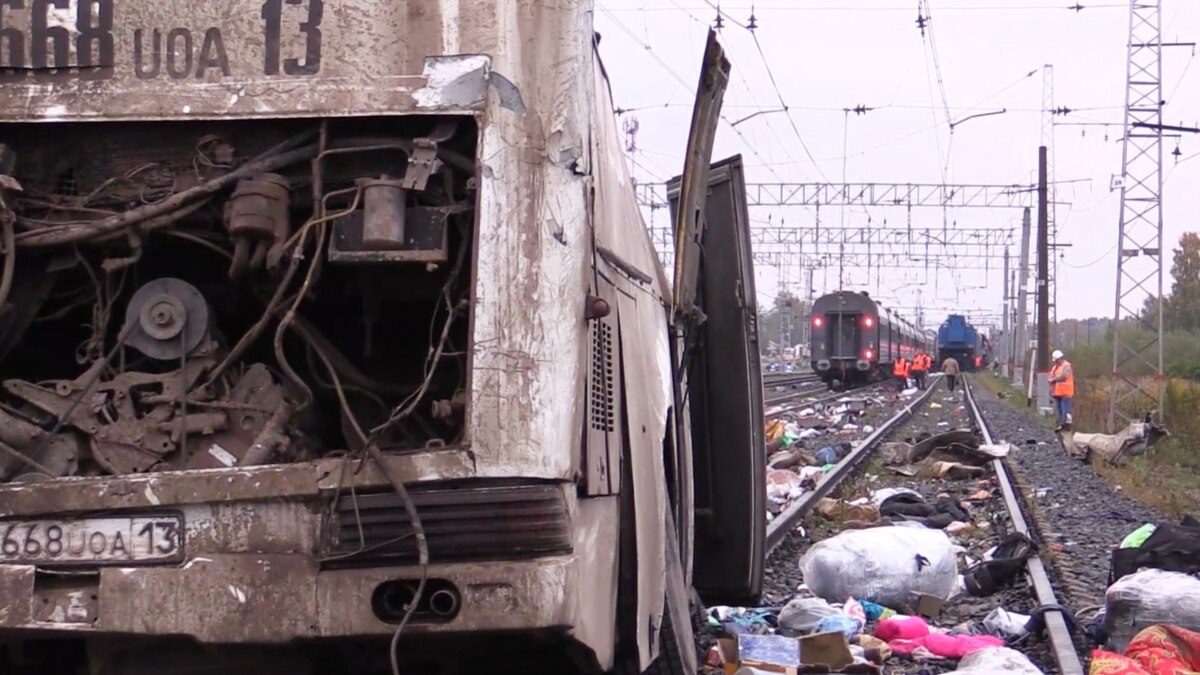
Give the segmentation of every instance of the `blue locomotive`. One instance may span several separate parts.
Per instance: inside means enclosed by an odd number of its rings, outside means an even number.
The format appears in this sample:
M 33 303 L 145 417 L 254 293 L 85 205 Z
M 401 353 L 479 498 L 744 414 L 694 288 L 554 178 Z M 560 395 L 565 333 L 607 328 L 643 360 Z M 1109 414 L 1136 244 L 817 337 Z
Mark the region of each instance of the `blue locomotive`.
M 937 335 L 937 346 L 939 363 L 950 357 L 956 358 L 962 370 L 972 371 L 986 367 L 991 359 L 991 345 L 986 336 L 981 333 L 962 315 L 949 315 L 939 328 Z

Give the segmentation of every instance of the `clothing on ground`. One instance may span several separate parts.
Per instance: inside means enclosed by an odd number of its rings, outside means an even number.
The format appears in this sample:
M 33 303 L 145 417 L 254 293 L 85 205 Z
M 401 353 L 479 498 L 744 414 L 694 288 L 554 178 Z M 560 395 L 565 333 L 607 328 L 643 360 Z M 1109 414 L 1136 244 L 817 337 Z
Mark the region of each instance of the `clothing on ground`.
M 935 656 L 952 659 L 960 659 L 972 652 L 991 647 L 1002 647 L 1006 644 L 1003 639 L 989 635 L 951 635 L 939 633 L 932 633 L 918 638 L 907 640 L 902 639 L 889 641 L 889 645 L 896 654 L 909 655 L 918 649 L 923 648 Z
M 1101 649 L 1093 650 L 1089 675 L 1192 675 L 1200 670 L 1200 633 L 1169 625 L 1156 625 L 1140 631 L 1128 645 L 1123 655 Z

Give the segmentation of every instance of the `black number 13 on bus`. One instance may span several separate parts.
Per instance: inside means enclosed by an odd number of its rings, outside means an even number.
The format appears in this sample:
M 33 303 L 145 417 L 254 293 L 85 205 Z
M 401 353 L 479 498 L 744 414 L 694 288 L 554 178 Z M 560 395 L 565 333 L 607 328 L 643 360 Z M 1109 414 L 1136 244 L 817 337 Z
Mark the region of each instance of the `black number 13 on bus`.
M 118 70 L 130 71 L 137 79 L 218 79 L 232 76 L 229 39 L 221 26 L 139 25 L 137 17 L 121 18 L 121 0 L 0 0 L 0 78 L 6 81 L 27 78 L 52 80 L 73 79 L 88 81 L 111 79 Z M 266 0 L 261 4 L 258 18 L 261 37 L 253 40 L 253 48 L 261 51 L 259 75 L 301 77 L 320 73 L 324 0 Z M 244 40 L 245 31 L 237 31 Z

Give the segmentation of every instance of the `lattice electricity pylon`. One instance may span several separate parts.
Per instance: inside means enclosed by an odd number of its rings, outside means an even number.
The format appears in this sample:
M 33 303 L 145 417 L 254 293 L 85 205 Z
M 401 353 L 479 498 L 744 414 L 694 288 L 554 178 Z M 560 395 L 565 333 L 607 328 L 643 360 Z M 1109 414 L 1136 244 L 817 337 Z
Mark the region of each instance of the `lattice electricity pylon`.
M 885 268 L 892 270 L 926 270 L 943 269 L 959 271 L 973 270 L 984 271 L 996 271 L 997 265 L 992 261 L 995 256 L 973 255 L 957 256 L 952 265 L 945 263 L 943 255 L 924 256 L 901 253 L 869 253 L 853 252 L 804 255 L 785 250 L 754 250 L 752 254 L 754 264 L 782 269 L 791 266 L 801 269 L 809 267 L 837 270 L 839 265 L 848 269 Z
M 900 207 L 911 211 L 918 207 L 946 208 L 1021 209 L 1032 206 L 1036 193 L 1036 184 L 934 184 L 912 183 L 747 183 L 747 206 L 756 207 L 815 207 L 816 213 L 811 232 L 836 231 L 840 228 L 822 224 L 820 210 L 823 206 Z M 667 207 L 667 192 L 665 183 L 640 183 L 635 186 L 639 205 L 649 210 L 651 237 L 663 263 L 669 265 L 673 257 L 671 222 L 655 223 L 655 213 Z M 779 267 L 782 258 L 775 254 L 758 260 L 757 264 Z M 941 239 L 953 236 L 953 228 L 942 226 Z M 905 264 L 905 269 L 920 269 L 922 265 Z M 821 252 L 819 244 L 807 252 Z M 881 232 L 888 231 L 881 228 L 867 228 Z M 985 265 L 974 269 L 988 269 Z
M 746 183 L 748 206 L 866 206 L 982 208 L 1021 208 L 1034 206 L 1037 186 L 1029 184 L 996 185 L 992 184 L 804 183 Z M 666 184 L 660 183 L 641 183 L 636 186 L 637 199 L 641 205 L 653 209 L 667 208 Z
M 1043 72 L 1042 145 L 1047 148 L 1048 212 L 1048 237 L 1050 247 L 1048 277 L 1050 301 L 1050 319 L 1052 327 L 1057 325 L 1057 270 L 1058 266 L 1057 243 L 1055 164 L 1054 83 L 1054 68 L 1052 64 L 1045 64 Z
M 1122 174 L 1116 287 L 1114 309 L 1114 338 L 1108 425 L 1110 431 L 1136 417 L 1155 410 L 1161 415 L 1163 406 L 1162 227 L 1162 157 L 1161 16 L 1159 0 L 1131 0 Z M 1151 335 L 1147 338 L 1122 333 L 1121 328 L 1142 318 L 1143 301 L 1148 297 L 1152 299 Z M 1153 383 L 1146 383 L 1142 377 L 1148 371 L 1154 374 Z

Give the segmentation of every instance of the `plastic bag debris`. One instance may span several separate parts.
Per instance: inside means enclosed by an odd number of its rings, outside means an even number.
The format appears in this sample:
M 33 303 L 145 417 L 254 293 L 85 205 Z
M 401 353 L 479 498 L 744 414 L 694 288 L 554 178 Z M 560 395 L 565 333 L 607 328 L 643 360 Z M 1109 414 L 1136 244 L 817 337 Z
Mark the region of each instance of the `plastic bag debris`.
M 816 460 L 819 464 L 826 464 L 837 463 L 841 458 L 840 448 L 836 446 L 826 446 L 817 451 L 815 456 Z
M 800 633 L 807 633 L 812 632 L 821 620 L 841 613 L 823 599 L 816 597 L 807 597 L 805 598 L 795 598 L 788 602 L 781 610 L 778 617 L 779 626 L 783 629 Z
M 1200 630 L 1200 580 L 1185 574 L 1154 569 L 1144 569 L 1136 573 L 1122 577 L 1107 589 L 1104 627 L 1108 634 L 1110 647 L 1123 652 L 1136 633 L 1143 629 L 1156 624 L 1173 624 L 1189 630 Z
M 943 531 L 891 526 L 845 532 L 817 543 L 807 551 L 798 564 L 810 589 L 819 596 L 834 602 L 845 597 L 863 598 L 887 606 L 903 606 L 909 602 L 914 592 L 946 599 L 954 588 L 957 575 L 957 563 L 953 545 Z
M 959 669 L 946 675 L 992 675 L 996 673 L 1005 673 L 1013 675 L 1045 675 L 1042 671 L 1032 664 L 1026 656 L 1012 649 L 1003 647 L 988 647 L 968 654 L 959 663 Z
M 1137 548 L 1141 547 L 1153 532 L 1157 529 L 1157 525 L 1153 523 L 1146 523 L 1132 532 L 1123 539 L 1119 548 Z
M 977 452 L 996 458 L 1003 458 L 1008 456 L 1011 451 L 1011 445 L 1007 443 L 1001 444 L 980 444 L 977 449 Z
M 822 618 L 815 627 L 815 632 L 839 632 L 845 635 L 848 640 L 853 639 L 862 629 L 864 624 L 863 620 L 841 613 Z
M 993 635 L 1006 638 L 1015 638 L 1023 636 L 1027 633 L 1026 627 L 1031 619 L 1029 615 L 1020 614 L 1015 612 L 1011 612 L 999 607 L 990 612 L 983 620 L 984 627 Z
M 794 472 L 784 469 L 774 469 L 767 472 L 767 494 L 768 498 L 778 500 L 787 499 L 792 492 L 801 488 L 802 482 L 801 476 Z

